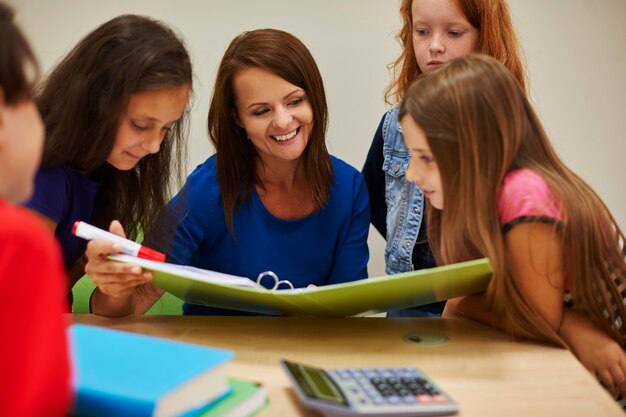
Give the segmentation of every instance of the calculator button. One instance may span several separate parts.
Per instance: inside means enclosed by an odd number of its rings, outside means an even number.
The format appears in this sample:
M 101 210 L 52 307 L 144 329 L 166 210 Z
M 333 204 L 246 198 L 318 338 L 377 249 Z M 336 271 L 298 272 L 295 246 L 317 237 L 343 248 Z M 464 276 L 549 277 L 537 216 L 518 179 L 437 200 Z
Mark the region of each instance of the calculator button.
M 417 400 L 422 403 L 432 403 L 433 401 L 433 400 L 432 396 L 425 394 L 420 394 L 422 395 L 417 395 Z
M 369 392 L 366 394 L 370 397 L 369 398 L 373 400 L 377 398 L 383 399 L 383 398 L 380 393 L 376 391 L 377 392 Z
M 396 393 L 394 391 L 390 390 L 381 390 L 383 391 L 379 391 L 382 396 L 386 398 L 388 398 L 395 395 Z
M 425 394 L 426 392 L 422 386 L 414 383 L 410 384 L 408 384 L 407 387 L 411 392 L 411 393 L 415 395 L 420 394 Z
M 370 385 L 370 383 L 368 379 L 362 376 L 356 376 L 358 377 L 354 377 L 354 380 L 359 384 L 357 385 L 363 386 Z
M 444 396 L 439 394 L 440 395 L 433 395 L 432 398 L 434 402 L 441 403 L 448 403 L 448 399 Z
M 385 388 L 381 389 L 382 388 L 378 388 L 379 392 L 382 396 L 387 398 L 396 394 L 393 390 L 389 388 Z
M 359 384 L 360 389 L 361 389 L 366 392 L 376 392 L 376 390 L 368 381 L 364 381 L 366 382 Z
M 384 399 L 381 397 L 380 396 L 372 398 L 372 402 L 377 405 L 381 405 L 385 403 Z
M 345 380 L 350 378 L 351 376 L 349 371 L 343 368 L 338 368 L 335 370 L 340 379 Z
M 401 397 L 403 403 L 408 404 L 413 404 L 417 401 L 415 396 L 411 395 L 406 395 Z
M 373 383 L 377 390 L 383 392 L 381 391 L 386 391 L 391 390 L 391 387 L 387 384 L 385 382 L 381 381 L 380 383 Z
M 386 399 L 389 404 L 399 404 L 401 401 L 400 397 L 399 397 L 396 395 L 392 395 L 386 398 Z

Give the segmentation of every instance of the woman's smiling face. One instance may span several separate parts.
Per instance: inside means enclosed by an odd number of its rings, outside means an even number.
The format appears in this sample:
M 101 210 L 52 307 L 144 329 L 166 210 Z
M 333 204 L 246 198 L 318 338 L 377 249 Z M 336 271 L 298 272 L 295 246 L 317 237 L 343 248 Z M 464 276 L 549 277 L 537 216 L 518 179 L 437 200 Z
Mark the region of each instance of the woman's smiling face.
M 309 141 L 313 125 L 313 112 L 305 91 L 301 88 L 288 82 L 274 73 L 255 67 L 241 70 L 234 77 L 233 84 L 236 100 L 237 123 L 245 130 L 248 136 L 264 163 L 280 160 L 285 161 L 294 161 L 299 159 L 303 153 Z

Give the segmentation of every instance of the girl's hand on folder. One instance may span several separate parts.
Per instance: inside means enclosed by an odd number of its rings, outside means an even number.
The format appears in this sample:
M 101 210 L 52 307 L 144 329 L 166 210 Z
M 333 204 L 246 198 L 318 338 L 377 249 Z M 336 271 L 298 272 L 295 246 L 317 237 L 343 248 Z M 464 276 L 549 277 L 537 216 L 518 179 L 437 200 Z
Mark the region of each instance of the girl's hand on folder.
M 91 278 L 102 294 L 119 299 L 132 298 L 137 286 L 147 283 L 152 280 L 152 274 L 148 271 L 143 271 L 141 267 L 115 262 L 108 259 L 108 255 L 122 253 L 122 248 L 120 244 L 111 241 L 103 240 L 91 240 L 87 246 L 86 254 L 88 261 L 85 267 L 85 271 Z M 110 225 L 109 231 L 120 236 L 125 237 L 125 233 L 119 221 L 115 220 Z

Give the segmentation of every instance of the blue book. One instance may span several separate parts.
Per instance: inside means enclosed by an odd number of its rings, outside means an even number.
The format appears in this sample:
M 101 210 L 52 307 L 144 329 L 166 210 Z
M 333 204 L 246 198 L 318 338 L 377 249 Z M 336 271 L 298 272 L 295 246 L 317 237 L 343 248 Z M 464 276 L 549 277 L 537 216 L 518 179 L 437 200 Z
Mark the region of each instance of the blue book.
M 69 329 L 74 374 L 73 381 L 75 392 L 74 415 L 95 417 L 106 416 L 190 416 L 205 409 L 207 405 L 229 394 L 231 389 L 222 370 L 224 364 L 234 356 L 231 351 L 93 326 L 74 324 Z

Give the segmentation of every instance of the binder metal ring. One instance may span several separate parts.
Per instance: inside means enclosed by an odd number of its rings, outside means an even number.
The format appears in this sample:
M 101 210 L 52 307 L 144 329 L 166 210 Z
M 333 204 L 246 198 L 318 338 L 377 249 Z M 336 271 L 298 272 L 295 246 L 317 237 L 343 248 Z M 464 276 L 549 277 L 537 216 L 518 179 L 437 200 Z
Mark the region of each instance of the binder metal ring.
M 264 271 L 258 275 L 256 282 L 259 288 L 266 288 L 262 285 L 262 281 L 264 277 L 268 276 L 274 279 L 274 285 L 269 289 L 274 290 L 278 290 L 280 285 L 287 285 L 292 291 L 294 288 L 293 284 L 287 280 L 279 280 L 278 276 L 274 272 L 270 271 Z

